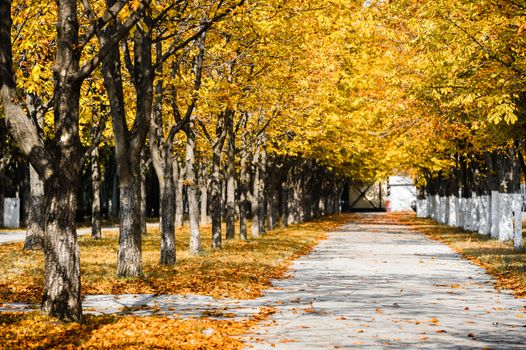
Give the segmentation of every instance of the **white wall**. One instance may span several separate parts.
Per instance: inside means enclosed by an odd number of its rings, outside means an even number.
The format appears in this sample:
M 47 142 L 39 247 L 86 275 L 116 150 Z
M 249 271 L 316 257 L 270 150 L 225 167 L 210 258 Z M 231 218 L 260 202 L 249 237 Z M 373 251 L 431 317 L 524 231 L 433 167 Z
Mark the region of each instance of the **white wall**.
M 8 228 L 20 228 L 20 198 L 4 198 L 4 226 Z
M 388 182 L 390 206 L 390 211 L 393 212 L 408 211 L 412 211 L 411 205 L 414 201 L 416 204 L 416 187 L 410 177 L 400 176 L 390 176 Z

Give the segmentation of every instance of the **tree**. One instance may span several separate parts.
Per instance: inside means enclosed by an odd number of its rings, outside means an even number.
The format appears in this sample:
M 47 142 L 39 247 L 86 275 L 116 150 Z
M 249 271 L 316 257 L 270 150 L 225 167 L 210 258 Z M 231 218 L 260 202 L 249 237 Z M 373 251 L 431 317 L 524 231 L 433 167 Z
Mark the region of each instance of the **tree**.
M 79 19 L 76 1 L 61 1 L 56 8 L 57 23 L 56 42 L 57 47 L 53 73 L 54 89 L 53 106 L 55 138 L 51 146 L 46 147 L 35 126 L 27 117 L 16 92 L 16 81 L 12 67 L 11 32 L 11 1 L 3 1 L 1 5 L 1 35 L 0 84 L 3 108 L 10 131 L 44 183 L 46 199 L 46 217 L 44 241 L 45 269 L 45 287 L 42 304 L 42 312 L 65 320 L 80 321 L 82 317 L 80 293 L 80 267 L 79 250 L 76 237 L 75 212 L 77 205 L 76 191 L 83 152 L 79 136 L 79 102 L 82 83 L 127 31 L 131 29 L 140 18 L 146 4 L 141 2 L 135 11 L 130 14 L 113 40 L 100 48 L 98 52 L 82 66 L 80 65 L 81 52 L 90 39 L 90 31 L 85 37 L 79 38 Z M 110 8 L 89 28 L 95 33 L 99 27 L 121 11 L 126 3 L 122 3 L 115 7 Z

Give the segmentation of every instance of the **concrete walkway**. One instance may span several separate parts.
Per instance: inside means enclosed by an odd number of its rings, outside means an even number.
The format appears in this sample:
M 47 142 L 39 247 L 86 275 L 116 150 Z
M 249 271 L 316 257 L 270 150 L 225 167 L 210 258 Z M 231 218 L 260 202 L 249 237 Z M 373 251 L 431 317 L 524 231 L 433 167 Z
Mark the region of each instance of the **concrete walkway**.
M 407 227 L 385 224 L 360 224 L 350 223 L 340 230 L 329 234 L 329 239 L 320 243 L 313 253 L 298 260 L 293 264 L 289 279 L 276 281 L 273 288 L 267 291 L 263 297 L 249 301 L 223 299 L 218 301 L 206 296 L 148 295 L 98 295 L 86 296 L 83 303 L 86 313 L 111 313 L 141 315 L 165 315 L 171 317 L 194 317 L 205 316 L 222 318 L 245 319 L 256 313 L 260 307 L 271 306 L 276 308 L 276 313 L 245 338 L 247 345 L 259 349 L 334 349 L 339 348 L 364 349 L 526 349 L 526 301 L 514 298 L 508 291 L 497 292 L 490 277 L 480 268 L 462 259 L 445 245 L 429 240 L 422 235 L 411 232 Z M 21 304 L 4 304 L 0 310 L 28 310 L 32 306 Z
M 445 245 L 426 239 L 423 235 L 413 233 L 403 226 L 364 224 L 349 224 L 340 231 L 332 233 L 327 241 L 322 242 L 312 254 L 297 261 L 292 268 L 293 278 L 275 282 L 275 288 L 266 295 L 268 301 L 280 302 L 277 313 L 267 323 L 252 334 L 249 343 L 257 349 L 332 349 L 336 348 L 371 349 L 526 349 L 526 336 L 525 301 L 516 299 L 507 291 L 496 292 L 490 277 L 480 268 L 462 259 Z

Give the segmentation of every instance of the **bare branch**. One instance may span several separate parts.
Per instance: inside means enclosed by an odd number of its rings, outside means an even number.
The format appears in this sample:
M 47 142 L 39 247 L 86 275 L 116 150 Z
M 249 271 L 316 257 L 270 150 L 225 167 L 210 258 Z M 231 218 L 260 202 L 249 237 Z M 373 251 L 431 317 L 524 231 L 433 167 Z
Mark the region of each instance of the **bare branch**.
M 107 121 L 110 115 L 110 113 L 106 113 L 102 118 L 99 123 L 92 131 L 92 145 L 88 148 L 86 150 L 80 161 L 80 166 L 83 167 L 89 157 L 95 148 L 97 148 L 101 142 L 103 132 L 105 129 Z
M 236 8 L 242 5 L 246 0 L 240 0 L 239 2 L 223 12 L 213 17 L 212 19 L 204 21 L 201 24 L 198 31 L 182 42 L 178 44 L 176 41 L 172 42 L 172 43 L 168 49 L 162 56 L 157 58 L 156 62 L 154 67 L 155 69 L 170 57 L 180 50 L 188 45 L 199 37 L 205 32 L 210 29 L 213 24 L 224 19 L 228 15 Z
M 127 34 L 131 28 L 137 24 L 144 16 L 145 12 L 151 1 L 152 0 L 141 0 L 137 9 L 120 25 L 118 30 L 115 31 L 107 41 L 99 50 L 97 54 L 80 69 L 75 78 L 82 80 L 91 74 L 109 53 Z

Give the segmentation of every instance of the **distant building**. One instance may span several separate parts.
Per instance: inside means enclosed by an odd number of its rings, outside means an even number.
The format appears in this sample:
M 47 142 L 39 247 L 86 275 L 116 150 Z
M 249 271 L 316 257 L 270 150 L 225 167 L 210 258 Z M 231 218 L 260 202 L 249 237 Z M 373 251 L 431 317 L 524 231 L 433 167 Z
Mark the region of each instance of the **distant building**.
M 416 187 L 412 179 L 412 178 L 404 176 L 390 176 L 388 181 L 387 192 L 388 202 L 386 206 L 387 210 L 392 212 L 411 211 L 416 209 Z

